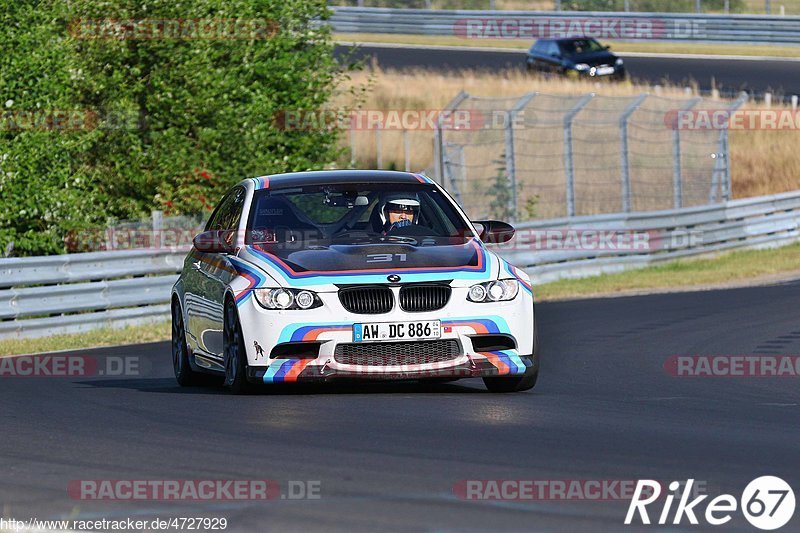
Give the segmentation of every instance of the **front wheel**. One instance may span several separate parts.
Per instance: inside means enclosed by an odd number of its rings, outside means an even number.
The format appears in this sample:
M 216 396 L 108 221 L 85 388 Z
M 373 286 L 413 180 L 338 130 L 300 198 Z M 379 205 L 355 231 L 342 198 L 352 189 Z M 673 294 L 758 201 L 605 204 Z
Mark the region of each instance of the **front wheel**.
M 224 385 L 235 394 L 245 394 L 253 391 L 254 387 L 247 379 L 247 356 L 237 310 L 232 300 L 228 299 L 225 309 L 223 339 L 224 343 L 224 356 L 225 376 Z

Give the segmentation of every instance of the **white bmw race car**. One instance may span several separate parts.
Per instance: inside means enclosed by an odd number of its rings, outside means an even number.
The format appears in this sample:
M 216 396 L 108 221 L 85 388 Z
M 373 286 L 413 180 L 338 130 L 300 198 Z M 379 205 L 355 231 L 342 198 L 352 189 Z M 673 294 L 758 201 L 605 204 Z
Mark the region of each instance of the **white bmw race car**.
M 448 380 L 481 376 L 491 392 L 525 391 L 536 384 L 539 366 L 533 296 L 529 277 L 485 247 L 487 242 L 505 242 L 513 237 L 514 228 L 499 221 L 471 222 L 445 190 L 424 175 L 384 171 L 321 171 L 275 175 L 244 180 L 225 195 L 197 237 L 172 292 L 172 358 L 178 384 L 193 385 L 201 373 L 224 375 L 225 384 L 234 392 L 246 392 L 256 384 L 327 381 L 339 379 Z

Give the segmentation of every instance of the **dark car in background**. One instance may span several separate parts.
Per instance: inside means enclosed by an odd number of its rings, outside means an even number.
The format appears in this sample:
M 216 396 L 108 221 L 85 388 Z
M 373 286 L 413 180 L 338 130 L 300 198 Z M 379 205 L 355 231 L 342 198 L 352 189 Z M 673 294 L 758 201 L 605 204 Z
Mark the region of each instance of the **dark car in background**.
M 587 76 L 592 77 L 606 77 L 617 80 L 625 80 L 626 74 L 623 60 L 609 51 L 609 47 L 601 45 L 597 40 L 589 38 L 563 38 L 559 39 L 539 39 L 530 49 L 526 59 L 528 71 L 537 72 Z

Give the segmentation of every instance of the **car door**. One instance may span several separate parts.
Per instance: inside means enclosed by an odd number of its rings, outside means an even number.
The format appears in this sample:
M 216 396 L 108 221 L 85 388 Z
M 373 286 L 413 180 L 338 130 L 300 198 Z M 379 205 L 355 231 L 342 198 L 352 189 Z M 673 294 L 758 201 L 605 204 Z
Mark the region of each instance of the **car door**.
M 547 72 L 560 72 L 562 67 L 562 54 L 558 44 L 556 41 L 549 41 L 544 52 L 542 62 L 542 69 Z
M 545 62 L 546 50 L 547 50 L 549 41 L 540 38 L 529 51 L 528 55 L 527 64 L 529 70 L 540 71 L 546 71 L 547 63 Z
M 223 350 L 222 335 L 224 312 L 224 297 L 226 288 L 236 274 L 227 254 L 193 250 L 186 287 L 186 307 L 188 326 L 195 351 L 221 363 Z M 205 230 L 233 230 L 230 235 L 234 246 L 239 238 L 238 228 L 246 195 L 245 187 L 237 186 L 227 193 L 210 219 Z

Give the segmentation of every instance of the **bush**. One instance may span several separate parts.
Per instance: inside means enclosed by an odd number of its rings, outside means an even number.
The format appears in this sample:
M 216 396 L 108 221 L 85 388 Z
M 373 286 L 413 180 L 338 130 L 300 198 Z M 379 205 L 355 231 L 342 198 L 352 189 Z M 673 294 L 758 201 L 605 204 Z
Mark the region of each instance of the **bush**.
M 72 0 L 16 0 L 0 14 L 0 47 L 23 52 L 0 56 L 1 101 L 8 123 L 31 109 L 73 111 L 98 127 L 79 128 L 5 128 L 0 137 L 0 251 L 11 241 L 18 254 L 62 253 L 65 233 L 106 222 L 108 218 L 130 219 L 149 216 L 151 209 L 160 208 L 172 214 L 190 213 L 213 205 L 227 188 L 245 177 L 323 167 L 337 159 L 337 130 L 284 131 L 272 119 L 284 110 L 311 111 L 322 108 L 345 72 L 335 63 L 329 28 L 312 25 L 314 19 L 328 17 L 326 0 L 196 0 L 188 4 L 165 0 Z M 248 39 L 112 38 L 107 30 L 101 38 L 88 38 L 99 26 L 91 22 L 102 19 L 169 19 L 187 21 L 198 19 L 261 21 L 261 33 Z

